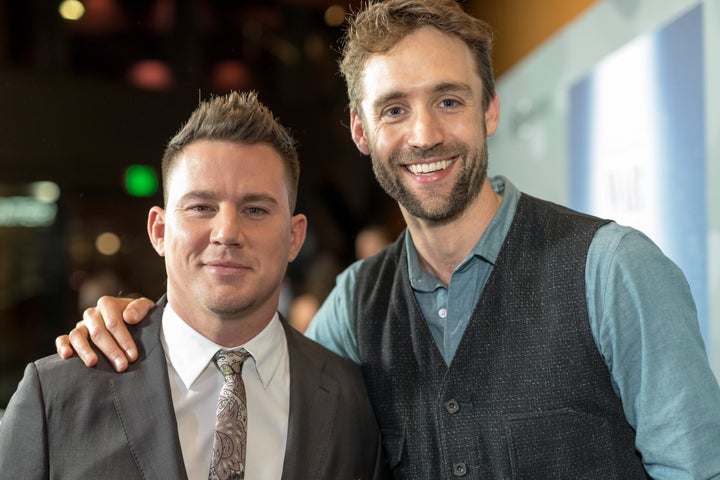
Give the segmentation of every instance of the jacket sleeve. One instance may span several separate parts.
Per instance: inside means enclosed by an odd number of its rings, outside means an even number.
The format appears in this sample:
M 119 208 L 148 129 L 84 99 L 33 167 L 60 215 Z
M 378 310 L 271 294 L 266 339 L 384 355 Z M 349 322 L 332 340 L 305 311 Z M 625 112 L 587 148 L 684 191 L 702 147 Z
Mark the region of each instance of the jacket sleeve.
M 0 424 L 0 479 L 20 479 L 29 480 L 49 478 L 48 464 L 47 429 L 42 389 L 35 365 L 30 363 L 25 370 L 24 376 L 10 401 Z

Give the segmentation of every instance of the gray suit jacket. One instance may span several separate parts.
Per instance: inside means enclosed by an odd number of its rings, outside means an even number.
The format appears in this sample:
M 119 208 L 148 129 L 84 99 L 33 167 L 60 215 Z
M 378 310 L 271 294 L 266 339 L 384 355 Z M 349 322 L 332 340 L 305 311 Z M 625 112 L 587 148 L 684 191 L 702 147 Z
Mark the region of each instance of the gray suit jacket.
M 103 357 L 93 369 L 87 369 L 77 357 L 64 361 L 54 355 L 29 364 L 0 424 L 0 479 L 186 479 L 170 391 L 165 356 L 160 339 L 163 302 L 145 320 L 131 330 L 139 349 L 139 359 L 124 373 L 117 373 Z M 359 369 L 352 363 L 339 357 L 295 331 L 283 320 L 288 344 L 290 363 L 290 407 L 288 436 L 282 479 L 371 479 L 387 478 L 388 474 L 377 425 Z

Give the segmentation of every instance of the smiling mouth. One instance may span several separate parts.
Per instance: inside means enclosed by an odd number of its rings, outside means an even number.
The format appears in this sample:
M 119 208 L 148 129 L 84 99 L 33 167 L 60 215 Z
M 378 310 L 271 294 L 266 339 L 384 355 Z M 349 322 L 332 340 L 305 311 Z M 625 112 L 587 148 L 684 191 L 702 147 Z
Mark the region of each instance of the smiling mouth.
M 409 164 L 404 167 L 409 171 L 414 174 L 425 174 L 432 173 L 443 170 L 447 169 L 454 162 L 454 158 L 450 160 L 445 160 L 436 162 L 417 164 Z

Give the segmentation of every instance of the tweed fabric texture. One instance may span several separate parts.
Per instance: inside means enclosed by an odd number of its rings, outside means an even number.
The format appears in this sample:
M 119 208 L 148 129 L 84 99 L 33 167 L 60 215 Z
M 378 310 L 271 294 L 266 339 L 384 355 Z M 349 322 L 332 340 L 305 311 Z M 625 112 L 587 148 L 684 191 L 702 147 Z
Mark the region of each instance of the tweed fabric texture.
M 585 295 L 585 260 L 594 232 L 607 222 L 522 194 L 514 218 L 495 265 L 450 366 L 445 364 L 416 302 L 408 277 L 404 235 L 383 253 L 367 261 L 359 272 L 356 303 L 357 335 L 363 373 L 382 429 L 386 449 L 395 479 L 434 478 L 532 479 L 542 478 L 566 478 L 595 480 L 648 478 L 634 449 L 634 433 L 625 420 L 620 400 L 613 391 L 610 376 L 596 346 L 589 325 Z

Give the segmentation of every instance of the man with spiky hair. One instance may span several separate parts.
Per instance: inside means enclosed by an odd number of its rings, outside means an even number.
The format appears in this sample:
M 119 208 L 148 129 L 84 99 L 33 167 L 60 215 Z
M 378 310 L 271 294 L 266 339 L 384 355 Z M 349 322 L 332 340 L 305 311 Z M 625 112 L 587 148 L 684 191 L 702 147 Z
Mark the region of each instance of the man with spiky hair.
M 165 261 L 168 291 L 143 322 L 130 332 L 138 347 L 138 358 L 127 373 L 118 374 L 105 358 L 89 371 L 77 357 L 67 362 L 53 356 L 30 363 L 0 425 L 0 479 L 188 479 L 193 480 L 386 478 L 387 470 L 377 425 L 359 368 L 293 330 L 277 311 L 282 279 L 304 242 L 307 220 L 303 214 L 294 214 L 300 165 L 293 139 L 253 93 L 234 93 L 202 102 L 166 148 L 162 163 L 164 207 L 152 206 L 148 216 L 148 234 L 155 250 Z

